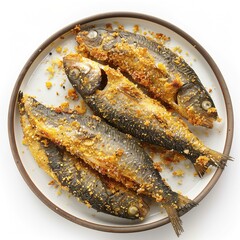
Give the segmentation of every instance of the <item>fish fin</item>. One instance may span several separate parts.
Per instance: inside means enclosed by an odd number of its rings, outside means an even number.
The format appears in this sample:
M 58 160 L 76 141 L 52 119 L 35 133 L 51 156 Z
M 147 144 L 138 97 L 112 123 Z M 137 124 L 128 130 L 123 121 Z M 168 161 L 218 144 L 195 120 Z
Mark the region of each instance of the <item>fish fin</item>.
M 198 205 L 197 203 L 187 197 L 184 196 L 179 194 L 178 197 L 178 202 L 177 202 L 179 213 L 182 215 L 190 210 L 194 207 Z
M 196 171 L 200 178 L 203 177 L 203 176 L 205 173 L 207 169 L 207 166 L 196 162 L 193 164 Z
M 165 209 L 167 213 L 171 223 L 174 229 L 177 236 L 179 237 L 180 235 L 184 230 L 182 226 L 182 222 L 178 215 L 177 210 L 174 206 L 168 204 L 164 204 L 163 206 Z

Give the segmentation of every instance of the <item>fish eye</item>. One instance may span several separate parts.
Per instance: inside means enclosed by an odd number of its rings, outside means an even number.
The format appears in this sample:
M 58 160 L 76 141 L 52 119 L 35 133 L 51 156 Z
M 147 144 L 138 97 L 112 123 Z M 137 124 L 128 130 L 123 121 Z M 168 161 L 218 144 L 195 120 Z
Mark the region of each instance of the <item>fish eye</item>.
M 128 214 L 131 216 L 138 216 L 139 215 L 139 211 L 137 207 L 135 206 L 130 206 L 128 209 Z
M 212 107 L 212 103 L 210 101 L 206 100 L 201 103 L 203 104 L 201 104 L 203 109 L 206 110 L 207 110 Z
M 94 30 L 90 30 L 88 34 L 87 35 L 88 38 L 90 39 L 94 39 L 98 36 L 98 32 Z
M 79 78 L 80 74 L 80 70 L 79 69 L 75 67 L 76 68 L 73 68 L 69 70 L 69 74 L 68 74 L 70 79 L 73 80 L 77 80 Z

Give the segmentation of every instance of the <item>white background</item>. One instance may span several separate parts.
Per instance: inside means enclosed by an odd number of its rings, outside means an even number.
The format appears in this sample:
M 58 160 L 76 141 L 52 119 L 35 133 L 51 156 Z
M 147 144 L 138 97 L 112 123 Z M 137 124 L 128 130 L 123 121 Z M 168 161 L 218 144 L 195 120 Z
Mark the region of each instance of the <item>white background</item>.
M 235 117 L 235 131 L 231 154 L 235 158 L 235 162 L 230 162 L 224 171 L 220 179 L 212 190 L 197 207 L 182 217 L 185 231 L 179 239 L 200 240 L 230 239 L 235 240 L 240 239 L 240 225 L 239 221 L 240 209 L 240 179 L 239 148 L 240 136 L 239 132 L 240 116 L 239 96 L 240 92 L 240 48 L 239 44 L 240 38 L 240 12 L 237 0 L 212 0 L 203 0 L 199 1 L 187 0 L 171 0 L 127 1 L 123 0 L 115 1 L 101 0 L 69 1 L 28 1 L 24 0 L 18 1 L 7 0 L 1 3 L 0 12 L 0 67 L 1 71 L 0 100 L 0 108 L 1 112 L 0 121 L 0 198 L 0 239 L 55 239 L 122 240 L 144 240 L 148 239 L 155 240 L 177 239 L 170 224 L 156 229 L 138 233 L 122 234 L 100 232 L 82 227 L 67 220 L 56 214 L 42 203 L 29 188 L 18 171 L 11 153 L 8 138 L 7 118 L 10 95 L 18 75 L 26 61 L 37 47 L 51 35 L 65 26 L 80 19 L 99 13 L 114 11 L 132 11 L 152 15 L 170 22 L 185 31 L 198 41 L 211 55 L 220 69 L 228 86 L 232 99 Z

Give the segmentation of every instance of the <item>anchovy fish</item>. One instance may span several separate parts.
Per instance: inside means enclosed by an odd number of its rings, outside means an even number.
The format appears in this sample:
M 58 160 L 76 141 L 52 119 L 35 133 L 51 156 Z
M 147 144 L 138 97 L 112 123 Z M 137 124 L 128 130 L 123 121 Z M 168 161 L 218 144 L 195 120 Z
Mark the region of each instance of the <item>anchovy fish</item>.
M 102 65 L 89 59 L 85 58 L 80 55 L 73 54 L 64 57 L 63 61 L 66 73 L 74 88 L 78 91 L 85 101 L 95 114 L 103 118 L 123 132 L 128 133 L 137 138 L 145 142 L 161 146 L 167 149 L 176 151 L 182 154 L 192 161 L 199 175 L 202 176 L 210 164 L 221 168 L 225 167 L 226 161 L 229 157 L 210 149 L 206 146 L 192 133 L 184 122 L 178 117 L 173 115 L 162 105 L 157 101 L 144 94 L 139 88 L 120 73 L 106 65 Z
M 24 134 L 24 143 L 28 145 L 29 149 L 39 166 L 59 184 L 61 188 L 67 191 L 89 207 L 101 212 L 128 219 L 139 219 L 143 220 L 149 211 L 149 207 L 142 198 L 142 197 L 122 186 L 121 184 L 101 175 L 96 171 L 87 166 L 81 159 L 77 158 L 47 139 L 39 137 L 33 127 L 29 124 L 28 117 L 24 112 L 24 108 L 21 108 L 21 123 Z
M 72 154 L 82 159 L 88 164 L 102 174 L 114 179 L 119 182 L 123 183 L 126 187 L 131 188 L 138 192 L 152 197 L 164 207 L 167 212 L 176 234 L 179 235 L 183 230 L 180 218 L 177 213 L 177 210 L 186 209 L 190 209 L 196 204 L 189 199 L 171 190 L 170 186 L 166 185 L 159 173 L 154 167 L 151 159 L 135 139 L 118 131 L 114 128 L 105 123 L 98 117 L 90 115 L 80 115 L 73 113 L 65 113 L 56 111 L 52 108 L 48 108 L 43 105 L 28 95 L 24 95 L 21 99 L 21 103 L 23 104 L 31 124 L 34 125 L 40 135 L 49 139 L 56 144 L 63 146 Z
M 213 123 L 218 117 L 217 111 L 212 99 L 195 72 L 186 62 L 184 59 L 163 45 L 149 39 L 144 36 L 126 31 L 105 29 L 100 27 L 80 31 L 76 39 L 82 49 L 96 59 L 115 66 L 119 68 L 123 72 L 128 73 L 137 84 L 144 87 L 147 92 L 154 98 L 169 105 L 169 106 L 194 125 L 199 125 L 210 128 L 213 128 Z

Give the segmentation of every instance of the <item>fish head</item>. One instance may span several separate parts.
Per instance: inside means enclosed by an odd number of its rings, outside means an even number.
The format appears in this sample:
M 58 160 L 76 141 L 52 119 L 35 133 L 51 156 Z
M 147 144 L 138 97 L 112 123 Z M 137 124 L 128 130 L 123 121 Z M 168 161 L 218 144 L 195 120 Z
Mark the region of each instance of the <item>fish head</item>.
M 121 37 L 118 31 L 110 30 L 102 28 L 92 28 L 88 30 L 83 30 L 78 33 L 77 38 L 76 38 L 78 43 L 82 43 L 88 48 L 101 48 L 106 51 L 109 50 L 114 47 L 117 42 L 121 41 Z
M 182 109 L 183 111 L 187 112 L 188 118 L 191 123 L 195 125 L 200 125 L 204 126 L 208 128 L 212 128 L 213 126 L 213 121 L 217 120 L 218 115 L 214 104 L 209 94 L 202 85 L 195 82 L 185 83 L 178 91 L 177 96 L 177 101 L 178 107 Z
M 83 98 L 86 96 L 92 95 L 101 85 L 102 81 L 101 70 L 99 67 L 98 63 L 94 62 L 89 59 L 84 58 L 80 55 L 74 54 L 70 54 L 72 55 L 68 55 L 63 58 L 63 63 L 65 72 L 69 80 L 72 85 Z

